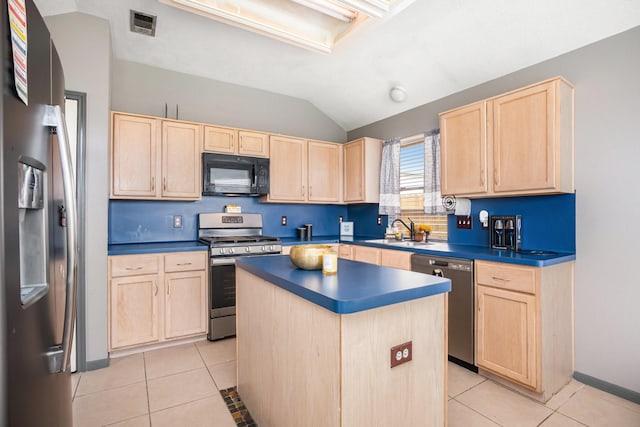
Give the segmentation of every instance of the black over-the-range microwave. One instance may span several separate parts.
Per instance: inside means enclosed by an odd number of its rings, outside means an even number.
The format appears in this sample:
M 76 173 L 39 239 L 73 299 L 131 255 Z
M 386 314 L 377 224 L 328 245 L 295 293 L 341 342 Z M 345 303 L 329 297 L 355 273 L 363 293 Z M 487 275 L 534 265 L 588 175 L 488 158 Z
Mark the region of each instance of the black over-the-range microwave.
M 212 153 L 203 153 L 203 195 L 207 196 L 214 195 L 255 196 L 266 195 L 269 191 L 269 159 L 263 158 Z

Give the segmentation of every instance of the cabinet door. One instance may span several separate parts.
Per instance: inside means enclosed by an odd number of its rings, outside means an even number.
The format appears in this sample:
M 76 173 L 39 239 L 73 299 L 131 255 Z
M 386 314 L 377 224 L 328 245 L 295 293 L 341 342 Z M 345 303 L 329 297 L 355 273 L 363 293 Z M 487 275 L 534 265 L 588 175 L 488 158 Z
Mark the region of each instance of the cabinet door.
M 159 340 L 158 279 L 158 275 L 125 276 L 111 279 L 109 298 L 109 318 L 110 348 L 112 349 L 154 342 Z
M 270 140 L 270 187 L 269 200 L 276 201 L 306 201 L 307 151 L 307 141 L 302 139 L 276 136 L 272 136 Z
M 171 338 L 202 333 L 206 332 L 207 322 L 207 290 L 206 275 L 204 271 L 191 271 L 187 272 L 165 273 L 165 338 Z
M 380 264 L 380 249 L 371 247 L 357 246 L 353 246 L 353 260 L 373 264 Z
M 364 186 L 365 180 L 365 165 L 364 140 L 360 139 L 346 144 L 344 144 L 344 201 L 348 202 L 363 201 L 365 196 Z
M 538 387 L 537 374 L 537 352 L 538 346 L 536 330 L 536 296 L 483 286 L 476 286 L 477 300 L 477 365 L 499 375 L 535 389 Z
M 231 154 L 237 153 L 236 141 L 237 139 L 237 130 L 228 128 L 209 126 L 204 126 L 204 151 Z
M 308 141 L 308 200 L 322 202 L 339 202 L 341 194 L 341 146 L 337 144 L 314 141 Z
M 385 266 L 406 270 L 411 270 L 411 260 L 412 252 L 395 250 L 380 249 L 380 265 Z
M 339 246 L 338 256 L 341 258 L 346 259 L 353 260 L 353 249 L 355 247 L 351 245 L 341 244 Z
M 162 196 L 166 198 L 197 199 L 201 198 L 201 187 L 200 183 L 201 177 L 201 125 L 167 121 L 163 121 L 162 126 L 163 131 L 162 138 L 162 155 L 163 173 Z
M 555 183 L 556 173 L 554 157 L 556 148 L 555 127 L 555 96 L 554 83 L 550 82 L 495 98 L 489 103 L 492 113 L 493 131 L 492 135 L 493 157 L 493 188 L 495 193 L 552 189 Z
M 240 130 L 238 134 L 239 143 L 238 154 L 257 157 L 269 157 L 269 137 L 267 133 L 255 132 Z
M 441 191 L 443 195 L 469 195 L 486 193 L 488 189 L 487 184 L 487 154 L 486 117 L 486 105 L 483 101 L 441 114 L 440 119 L 441 141 Z
M 112 154 L 111 197 L 132 198 L 140 197 L 147 198 L 154 198 L 159 195 L 159 186 L 156 182 L 159 177 L 158 153 L 160 125 L 157 119 L 119 114 L 113 114 Z

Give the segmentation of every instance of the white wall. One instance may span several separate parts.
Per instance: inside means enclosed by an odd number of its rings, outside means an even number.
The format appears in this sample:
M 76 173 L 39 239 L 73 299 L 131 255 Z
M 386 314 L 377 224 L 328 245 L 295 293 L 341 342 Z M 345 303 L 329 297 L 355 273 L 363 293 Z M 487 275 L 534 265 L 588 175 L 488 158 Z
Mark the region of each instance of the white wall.
M 85 242 L 86 254 L 86 300 L 78 303 L 84 303 L 87 315 L 86 322 L 86 353 L 87 361 L 90 366 L 92 361 L 103 361 L 108 357 L 107 348 L 107 254 L 109 135 L 111 45 L 109 25 L 107 21 L 79 12 L 46 17 L 45 20 L 61 59 L 64 70 L 66 89 L 87 93 L 86 152 L 86 238 Z
M 176 118 L 176 105 L 179 106 L 179 119 L 194 121 L 336 142 L 346 142 L 346 131 L 307 101 L 300 99 L 265 91 L 148 66 L 142 64 L 114 59 L 112 75 L 112 106 L 113 110 L 164 117 L 166 104 L 168 104 L 168 118 Z
M 459 106 L 558 75 L 564 76 L 575 85 L 575 155 L 577 256 L 575 276 L 575 371 L 640 393 L 640 280 L 638 276 L 640 228 L 634 221 L 640 216 L 640 200 L 637 196 L 640 179 L 640 57 L 640 26 L 618 35 L 392 117 L 349 132 L 349 139 L 367 136 L 386 138 L 411 135 L 438 126 L 438 113 Z

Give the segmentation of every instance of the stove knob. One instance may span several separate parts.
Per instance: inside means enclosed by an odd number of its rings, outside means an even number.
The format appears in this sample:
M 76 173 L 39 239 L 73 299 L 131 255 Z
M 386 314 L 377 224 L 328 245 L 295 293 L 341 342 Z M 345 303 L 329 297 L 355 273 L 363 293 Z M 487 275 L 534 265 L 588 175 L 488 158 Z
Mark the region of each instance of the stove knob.
M 262 246 L 261 250 L 264 252 L 267 251 L 267 247 L 266 246 Z
M 235 252 L 234 249 L 235 248 L 229 248 L 229 253 L 232 254 Z
M 220 248 L 220 254 L 225 254 L 226 250 L 225 252 L 225 248 Z
M 270 247 L 269 245 L 269 250 L 272 251 L 274 250 L 274 248 L 272 244 Z
M 245 247 L 245 252 L 250 253 L 251 251 L 250 247 Z

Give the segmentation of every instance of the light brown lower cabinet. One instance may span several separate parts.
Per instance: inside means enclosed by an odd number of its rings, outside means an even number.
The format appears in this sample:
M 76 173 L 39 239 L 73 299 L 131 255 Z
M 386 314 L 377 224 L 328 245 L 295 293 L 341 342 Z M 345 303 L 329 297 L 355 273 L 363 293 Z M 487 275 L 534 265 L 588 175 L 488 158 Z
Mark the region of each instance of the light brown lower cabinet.
M 340 244 L 339 251 L 339 258 L 347 259 L 406 270 L 411 270 L 411 258 L 412 252 L 406 251 L 384 249 L 373 247 L 360 246 L 356 245 Z
M 533 267 L 483 261 L 475 261 L 476 317 L 476 361 L 479 368 L 499 380 L 507 380 L 506 385 L 515 384 L 528 394 L 542 401 L 546 401 L 570 381 L 573 373 L 573 261 L 546 267 Z
M 207 321 L 208 282 L 207 277 L 207 253 L 203 251 L 136 255 L 109 256 L 108 330 L 110 351 L 206 333 Z

